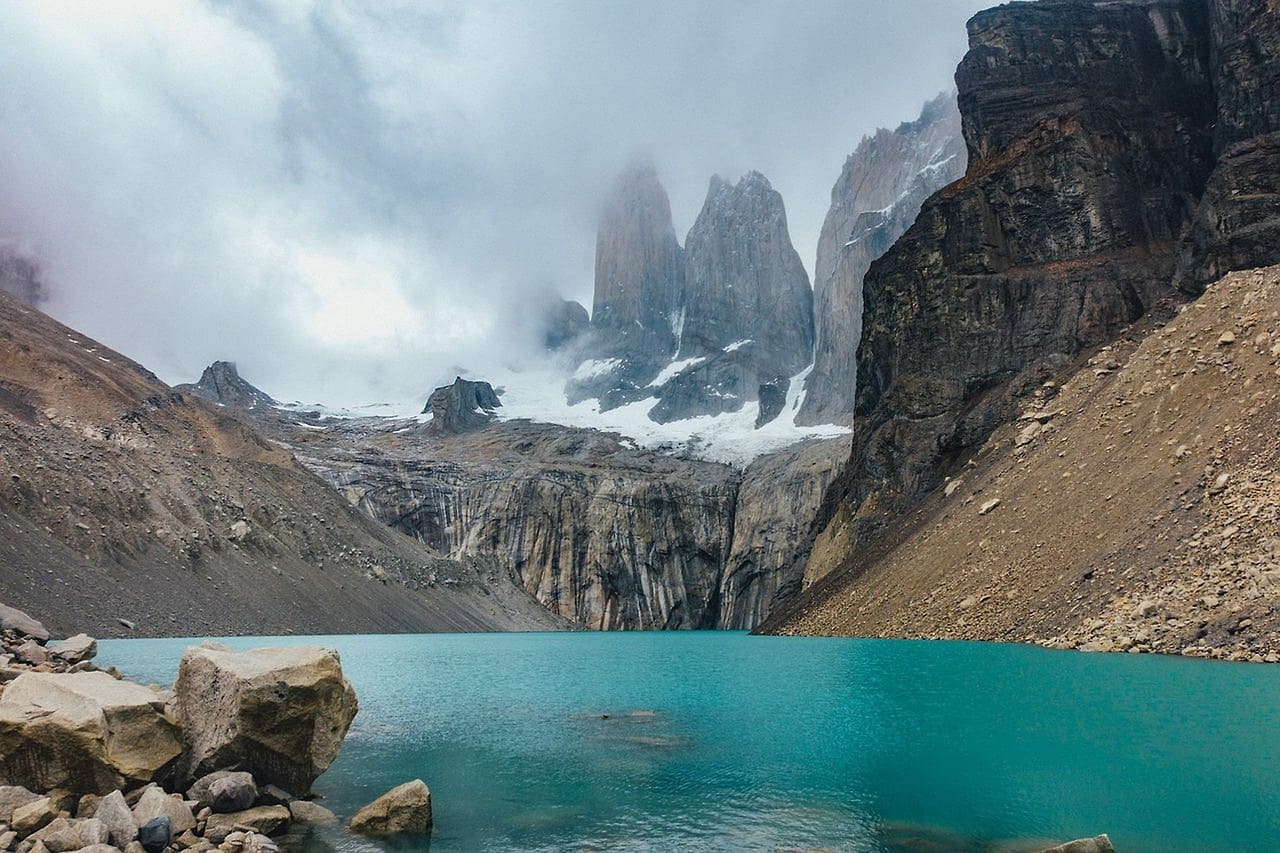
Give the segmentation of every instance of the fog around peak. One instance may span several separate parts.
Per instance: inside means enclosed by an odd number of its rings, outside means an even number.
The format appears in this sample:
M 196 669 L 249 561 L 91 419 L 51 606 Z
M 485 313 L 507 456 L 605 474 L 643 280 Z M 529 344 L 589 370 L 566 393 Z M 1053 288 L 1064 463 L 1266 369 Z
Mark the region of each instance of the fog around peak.
M 170 382 L 191 381 L 214 359 L 236 360 L 243 375 L 277 398 L 344 403 L 422 394 L 466 367 L 476 374 L 499 362 L 524 363 L 541 342 L 537 318 L 548 302 L 564 295 L 590 305 L 596 219 L 617 172 L 639 156 L 652 162 L 667 190 L 681 241 L 702 204 L 710 174 L 732 181 L 758 169 L 784 197 L 793 240 L 809 270 L 830 191 L 845 158 L 865 133 L 915 117 L 923 103 L 947 86 L 965 46 L 964 20 L 987 3 L 958 0 L 817 0 L 799 5 L 758 2 L 387 3 L 364 0 L 278 4 L 176 0 L 103 5 L 45 0 L 0 4 L 7 49 L 0 56 L 0 250 L 27 258 L 39 269 L 50 314 L 149 366 Z

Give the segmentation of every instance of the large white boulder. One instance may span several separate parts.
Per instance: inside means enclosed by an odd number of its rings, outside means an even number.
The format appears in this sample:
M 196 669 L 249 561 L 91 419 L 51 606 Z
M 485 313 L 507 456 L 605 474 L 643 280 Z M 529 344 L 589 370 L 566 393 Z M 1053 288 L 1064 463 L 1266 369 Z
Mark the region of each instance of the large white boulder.
M 298 796 L 309 793 L 312 783 L 333 761 L 357 711 L 356 694 L 342 672 L 339 656 L 333 650 L 310 646 L 260 649 L 239 653 L 219 644 L 208 643 L 186 650 L 175 685 L 172 711 L 183 728 L 184 750 L 179 770 L 187 780 L 220 769 L 234 767 L 251 773 L 260 785 L 275 784 Z
M 74 792 L 104 794 L 127 785 L 154 780 L 169 769 L 182 750 L 175 725 L 163 714 L 163 699 L 149 687 L 115 679 L 103 672 L 73 673 L 24 673 L 9 684 L 0 697 L 0 784 L 19 785 L 41 792 L 60 787 Z

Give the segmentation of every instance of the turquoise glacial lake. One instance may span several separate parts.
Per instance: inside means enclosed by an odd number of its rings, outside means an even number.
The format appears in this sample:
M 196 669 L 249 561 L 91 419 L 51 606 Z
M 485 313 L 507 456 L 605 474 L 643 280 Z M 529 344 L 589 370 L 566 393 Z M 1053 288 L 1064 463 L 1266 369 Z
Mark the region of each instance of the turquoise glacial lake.
M 1280 850 L 1280 666 L 1230 664 L 1134 655 L 1094 655 L 1014 645 L 874 640 L 762 638 L 734 632 L 369 636 L 230 639 L 232 647 L 317 643 L 337 648 L 359 696 L 360 712 L 337 760 L 316 786 L 326 805 L 344 816 L 399 782 L 421 776 L 434 793 L 435 833 L 407 849 L 446 851 L 676 850 L 1013 851 L 1107 831 L 1121 853 Z M 188 639 L 103 641 L 100 659 L 145 682 L 170 683 Z M 314 850 L 375 850 L 379 848 L 334 832 L 313 842 Z

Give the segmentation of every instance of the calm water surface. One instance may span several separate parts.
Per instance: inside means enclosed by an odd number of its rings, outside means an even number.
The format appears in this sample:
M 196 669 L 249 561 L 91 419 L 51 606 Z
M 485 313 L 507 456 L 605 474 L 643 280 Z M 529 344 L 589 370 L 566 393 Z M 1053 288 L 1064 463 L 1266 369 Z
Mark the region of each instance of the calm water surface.
M 444 851 L 675 850 L 1018 850 L 1037 839 L 1062 840 L 1107 831 L 1121 851 L 1280 851 L 1280 667 L 1215 663 L 1131 655 L 1090 655 L 1014 645 L 751 637 L 744 634 L 700 632 L 232 638 L 234 648 L 316 642 L 337 648 L 362 706 L 339 758 L 316 786 L 326 805 L 345 816 L 397 783 L 421 776 L 432 788 L 436 827 L 428 849 Z M 100 659 L 143 681 L 170 683 L 187 640 L 103 641 Z M 314 844 L 316 850 L 375 850 L 336 833 Z

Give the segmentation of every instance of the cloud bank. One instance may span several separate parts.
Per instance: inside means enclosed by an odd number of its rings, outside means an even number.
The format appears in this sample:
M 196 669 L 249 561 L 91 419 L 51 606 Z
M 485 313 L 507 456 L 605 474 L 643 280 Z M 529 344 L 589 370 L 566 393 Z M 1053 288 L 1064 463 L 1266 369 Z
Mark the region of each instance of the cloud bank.
M 265 4 L 193 0 L 100 4 L 41 0 L 0 4 L 0 25 L 7 39 L 0 63 L 0 247 L 34 259 L 44 274 L 51 314 L 150 366 L 169 382 L 190 381 L 215 358 L 237 360 L 244 374 L 278 398 L 350 403 L 420 394 L 464 367 L 480 372 L 503 359 L 520 363 L 536 348 L 540 328 L 530 321 L 553 296 L 573 297 L 589 305 L 597 208 L 617 169 L 640 153 L 654 160 L 667 186 L 681 237 L 700 208 L 710 175 L 762 170 L 786 199 L 793 239 L 811 271 L 818 232 L 844 158 L 864 133 L 914 117 L 923 101 L 947 86 L 965 45 L 964 20 L 987 3 L 964 0 L 810 0 L 802 4 L 754 2 L 395 2 L 356 0 Z

